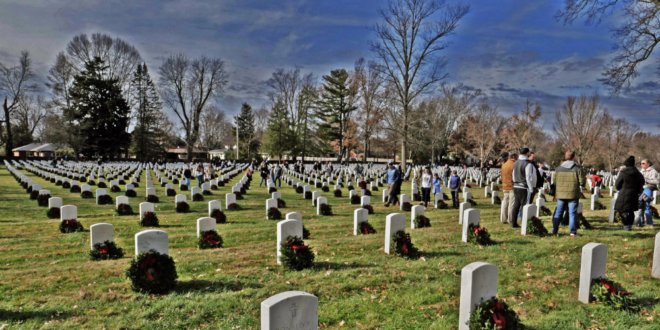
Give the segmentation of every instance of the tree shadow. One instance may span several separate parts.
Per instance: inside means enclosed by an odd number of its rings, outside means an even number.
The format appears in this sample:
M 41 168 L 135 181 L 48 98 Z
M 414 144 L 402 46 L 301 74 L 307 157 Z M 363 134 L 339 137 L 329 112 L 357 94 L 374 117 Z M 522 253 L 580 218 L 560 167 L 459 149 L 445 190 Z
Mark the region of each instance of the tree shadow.
M 639 239 L 650 238 L 656 237 L 654 233 L 645 233 L 637 232 L 633 234 L 632 234 L 629 232 L 623 232 L 614 234 L 612 235 L 614 236 L 629 238 L 635 238 Z
M 330 262 L 314 262 L 314 264 L 313 268 L 316 269 L 327 269 L 338 270 L 345 269 L 368 268 L 372 268 L 375 266 L 372 264 L 358 264 L 354 262 L 346 264 L 342 263 Z
M 166 225 L 160 224 L 159 227 L 166 228 L 182 228 L 185 226 L 183 225 Z
M 462 253 L 451 251 L 439 251 L 437 252 L 420 252 L 421 255 L 427 258 L 440 257 L 457 256 L 462 255 Z M 494 244 L 495 245 L 498 243 Z
M 0 309 L 0 319 L 7 321 L 20 321 L 33 320 L 50 321 L 73 316 L 73 314 L 69 312 L 60 311 L 52 310 L 36 310 L 32 311 L 28 310 L 15 311 Z
M 234 292 L 243 290 L 245 288 L 255 288 L 257 289 L 265 287 L 261 284 L 248 282 L 243 284 L 241 281 L 230 282 L 199 280 L 193 280 L 189 281 L 180 281 L 172 291 L 173 292 L 182 294 L 192 292 L 216 293 L 229 292 L 229 291 Z

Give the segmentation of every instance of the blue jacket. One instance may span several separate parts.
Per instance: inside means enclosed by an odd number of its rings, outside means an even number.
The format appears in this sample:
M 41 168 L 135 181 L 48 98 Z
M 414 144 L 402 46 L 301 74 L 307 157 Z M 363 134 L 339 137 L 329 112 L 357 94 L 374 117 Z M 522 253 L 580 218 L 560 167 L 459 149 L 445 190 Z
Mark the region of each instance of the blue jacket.
M 400 174 L 399 170 L 395 168 L 393 169 L 388 169 L 387 172 L 387 184 L 391 184 L 399 180 Z
M 440 193 L 440 187 L 442 183 L 442 180 L 438 178 L 439 179 L 433 179 L 433 193 Z
M 449 178 L 451 175 L 452 170 L 450 168 L 446 168 L 448 169 L 444 170 L 444 176 L 445 178 Z
M 450 189 L 455 190 L 461 189 L 460 188 L 461 184 L 461 180 L 459 176 L 452 176 L 450 179 L 449 186 L 450 184 Z

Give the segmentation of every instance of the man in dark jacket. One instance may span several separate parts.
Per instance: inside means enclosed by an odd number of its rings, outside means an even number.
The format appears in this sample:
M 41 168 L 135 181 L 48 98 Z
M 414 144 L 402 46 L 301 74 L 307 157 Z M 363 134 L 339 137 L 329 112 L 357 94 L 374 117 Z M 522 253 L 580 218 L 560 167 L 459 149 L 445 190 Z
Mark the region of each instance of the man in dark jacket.
M 445 186 L 449 186 L 449 179 L 451 175 L 451 170 L 447 164 L 446 164 L 444 168 L 444 176 Z
M 514 164 L 512 179 L 513 179 L 514 203 L 513 208 L 511 213 L 512 217 L 511 222 L 512 224 L 511 229 L 520 228 L 517 222 L 518 216 L 521 212 L 523 207 L 524 206 L 532 203 L 531 199 L 536 189 L 536 170 L 528 157 L 532 150 L 526 147 L 522 147 L 518 159 Z
M 192 175 L 190 170 L 189 165 L 186 165 L 186 169 L 184 170 L 183 175 L 185 177 L 186 181 L 186 185 L 190 188 L 190 180 Z
M 623 230 L 628 231 L 632 230 L 634 219 L 634 212 L 639 209 L 639 197 L 642 193 L 645 180 L 643 175 L 635 166 L 635 160 L 634 156 L 631 156 L 623 162 L 626 167 L 620 173 L 615 183 L 615 186 L 618 191 L 614 209 L 621 214 L 623 225 Z
M 267 180 L 269 173 L 268 169 L 266 165 L 267 164 L 262 164 L 261 168 L 260 169 L 260 173 L 261 177 L 260 186 L 261 188 L 262 183 L 266 183 L 266 187 L 268 186 L 267 181 Z
M 387 182 L 389 193 L 387 201 L 383 206 L 389 207 L 390 204 L 396 205 L 398 201 L 398 195 L 400 192 L 400 183 L 401 175 L 398 169 L 394 168 L 394 164 L 391 160 L 388 164 L 387 177 Z
M 552 234 L 557 234 L 562 216 L 566 208 L 568 208 L 569 216 L 570 236 L 574 238 L 577 234 L 576 223 L 578 206 L 582 191 L 582 187 L 585 183 L 585 176 L 580 166 L 575 163 L 575 152 L 566 151 L 565 159 L 560 166 L 557 167 L 554 179 L 556 190 L 555 196 L 557 200 L 557 206 L 553 218 L 553 229 Z

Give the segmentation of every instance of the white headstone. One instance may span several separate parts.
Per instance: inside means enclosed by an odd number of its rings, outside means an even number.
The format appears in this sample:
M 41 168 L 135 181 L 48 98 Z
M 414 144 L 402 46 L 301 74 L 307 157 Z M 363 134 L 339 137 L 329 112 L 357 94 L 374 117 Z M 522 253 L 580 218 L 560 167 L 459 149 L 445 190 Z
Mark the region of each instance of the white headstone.
M 480 223 L 480 210 L 476 209 L 468 209 L 464 211 L 463 219 L 464 219 L 462 231 L 462 241 L 466 243 L 468 242 L 468 229 L 471 224 L 475 226 L 479 225 Z
M 467 192 L 463 194 L 464 198 L 464 202 L 468 202 L 469 199 L 472 199 L 472 196 L 471 192 Z
M 227 194 L 226 195 L 226 202 L 225 207 L 228 208 L 229 206 L 229 205 L 237 203 L 236 202 L 236 195 L 233 193 L 229 193 Z
M 386 254 L 390 254 L 390 249 L 391 239 L 392 235 L 401 230 L 405 231 L 405 227 L 406 217 L 404 214 L 396 213 L 392 213 L 387 216 L 386 219 L 385 240 L 384 245 L 384 251 Z
M 658 233 L 657 233 L 655 237 L 654 252 L 653 256 L 652 273 L 652 277 L 656 278 L 660 278 L 660 232 Z
M 291 213 L 287 213 L 285 217 L 286 220 L 292 219 L 301 221 L 301 223 L 303 219 L 302 214 L 301 214 L 297 212 L 289 212 Z
M 199 187 L 192 187 L 191 190 L 191 198 L 192 200 L 192 196 L 193 196 L 200 193 L 200 191 Z
M 321 197 L 321 192 L 319 191 L 316 191 L 312 192 L 312 200 L 315 201 L 319 198 Z
M 611 224 L 613 224 L 615 219 L 615 215 L 616 213 L 615 208 L 616 198 L 612 198 L 610 202 L 610 209 L 608 221 Z
M 48 208 L 58 208 L 62 207 L 63 203 L 63 199 L 59 197 L 50 197 L 48 201 Z
M 50 195 L 50 190 L 42 189 L 39 190 L 39 195 Z
M 318 197 L 317 202 L 317 215 L 321 215 L 321 205 L 329 203 L 326 197 Z
M 152 187 L 151 188 L 147 188 L 146 191 L 146 196 L 153 195 L 155 196 L 156 194 L 156 189 Z
M 595 191 L 595 193 L 591 195 L 591 210 L 593 211 L 597 210 L 595 208 L 596 202 L 598 202 L 598 195 Z
M 459 204 L 459 225 L 462 225 L 464 222 L 464 212 L 469 209 L 471 208 L 471 207 L 470 203 L 466 202 Z
M 545 201 L 544 199 L 539 197 L 539 198 L 536 199 L 536 207 L 537 207 L 535 216 L 538 217 L 540 217 L 540 214 L 541 208 L 545 206 Z
M 296 236 L 302 239 L 303 237 L 303 225 L 302 221 L 293 219 L 289 219 L 278 222 L 277 227 L 277 263 L 281 264 L 280 260 L 281 252 L 280 253 L 282 243 L 290 236 Z
M 532 204 L 528 204 L 528 205 L 523 206 L 522 215 L 521 231 L 521 235 L 525 236 L 527 233 L 527 228 L 528 222 L 531 218 L 537 214 L 537 206 Z
M 183 194 L 177 194 L 175 197 L 175 204 L 181 202 L 187 202 L 187 196 Z
M 214 209 L 222 210 L 221 202 L 217 200 L 213 200 L 208 203 L 208 209 L 209 215 L 210 217 Z
M 152 188 L 153 186 L 153 181 L 151 180 L 147 180 L 146 183 L 146 188 Z
M 484 190 L 485 192 L 484 197 L 488 197 L 488 193 L 491 193 L 491 188 L 487 186 L 486 186 Z
M 607 245 L 598 243 L 588 243 L 582 248 L 581 264 L 579 288 L 579 293 L 578 300 L 587 304 L 591 301 L 591 296 L 590 289 L 592 280 L 596 278 L 605 278 L 606 274 L 607 252 Z
M 435 208 L 439 208 L 438 207 L 440 203 L 439 202 L 444 200 L 444 197 L 442 193 L 436 193 L 435 196 L 434 200 L 434 204 Z
M 361 199 L 361 205 L 363 206 L 367 205 L 371 205 L 371 201 L 370 196 L 362 196 Z
M 91 191 L 91 189 L 90 185 L 86 184 L 83 184 L 81 187 L 81 193 L 87 191 Z
M 496 204 L 496 200 L 499 196 L 499 191 L 492 191 L 491 194 L 492 198 L 491 196 L 491 204 Z
M 420 205 L 416 205 L 411 208 L 411 229 L 415 229 L 415 218 L 420 215 L 423 216 L 424 214 L 424 210 L 425 210 L 424 206 Z
M 113 225 L 106 223 L 98 223 L 90 226 L 90 234 L 91 250 L 94 250 L 94 245 L 98 243 L 103 243 L 106 241 L 114 242 Z
M 270 208 L 278 208 L 278 203 L 276 199 L 271 199 L 273 198 L 266 200 L 266 214 Z
M 497 295 L 498 269 L 496 265 L 482 262 L 474 262 L 464 267 L 461 272 L 461 288 L 459 314 L 459 330 L 470 330 L 467 324 L 471 313 L 475 310 L 476 306 L 483 301 L 489 300 Z
M 146 212 L 154 212 L 154 204 L 149 202 L 143 202 L 139 204 L 140 215 L 140 219 L 141 221 L 143 217 Z
M 104 195 L 106 195 L 106 189 L 96 189 L 96 199 L 97 205 L 99 202 L 99 198 Z
M 135 254 L 136 258 L 142 252 L 147 252 L 153 249 L 162 254 L 169 255 L 169 250 L 168 233 L 164 231 L 160 230 L 146 230 L 135 234 Z
M 383 189 L 382 194 L 383 202 L 386 202 L 389 195 L 389 190 L 387 189 Z
M 74 219 L 77 220 L 77 206 L 73 205 L 65 205 L 60 208 L 61 221 Z
M 409 202 L 409 196 L 406 194 L 401 194 L 400 197 L 400 210 L 403 210 L 403 207 L 404 203 Z
M 214 218 L 208 217 L 202 217 L 204 218 L 199 218 L 197 221 L 197 237 L 200 237 L 200 233 L 211 230 L 216 230 L 216 221 Z
M 352 199 L 353 196 L 357 196 L 358 194 L 356 190 L 353 190 L 349 191 L 349 200 Z
M 368 210 L 361 208 L 354 210 L 354 235 L 358 235 L 359 225 L 360 223 L 368 221 Z
M 270 195 L 273 196 L 270 198 L 277 199 L 281 199 L 281 192 L 274 192 Z
M 289 329 L 312 330 L 318 330 L 318 298 L 311 294 L 300 291 L 289 291 L 278 294 L 267 299 L 261 303 L 261 330 L 282 330 Z
M 116 207 L 118 208 L 120 204 L 129 204 L 129 198 L 126 196 L 117 196 L 116 199 Z

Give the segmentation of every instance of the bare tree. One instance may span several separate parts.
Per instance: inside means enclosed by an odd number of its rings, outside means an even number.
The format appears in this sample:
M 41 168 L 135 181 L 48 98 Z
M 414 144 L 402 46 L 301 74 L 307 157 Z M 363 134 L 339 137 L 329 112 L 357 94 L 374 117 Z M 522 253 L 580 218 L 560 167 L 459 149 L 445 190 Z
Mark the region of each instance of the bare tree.
M 486 103 L 481 103 L 474 112 L 472 116 L 472 120 L 468 120 L 467 125 L 467 136 L 473 143 L 481 161 L 481 168 L 483 169 L 484 164 L 489 158 L 494 149 L 500 142 L 501 133 L 506 124 L 505 118 L 501 116 L 496 108 L 491 106 Z
M 517 150 L 523 147 L 527 147 L 536 150 L 546 136 L 538 122 L 542 114 L 542 108 L 537 102 L 527 99 L 523 108 L 521 111 L 516 113 L 510 118 L 508 127 L 503 131 L 505 138 L 505 147 L 511 150 Z
M 254 139 L 258 141 L 262 145 L 266 142 L 264 141 L 268 131 L 268 122 L 270 114 L 269 110 L 265 107 L 261 107 L 261 108 L 253 112 L 255 119 L 255 132 Z
M 371 138 L 378 129 L 381 120 L 383 108 L 386 104 L 387 95 L 384 95 L 385 91 L 384 87 L 385 81 L 377 67 L 378 64 L 374 61 L 370 61 L 365 65 L 365 60 L 362 58 L 355 63 L 355 80 L 358 85 L 361 101 L 359 106 L 358 119 L 361 124 L 360 129 L 363 141 L 364 159 L 365 163 L 369 153 L 370 147 L 369 143 Z
M 202 145 L 210 149 L 215 149 L 222 148 L 228 141 L 232 141 L 232 125 L 228 119 L 224 111 L 215 106 L 207 106 L 202 113 L 200 132 L 200 139 Z
M 598 142 L 603 136 L 606 130 L 604 124 L 606 111 L 599 103 L 599 95 L 588 96 L 583 95 L 579 97 L 568 97 L 567 101 L 561 108 L 556 111 L 556 122 L 553 126 L 558 141 L 571 150 L 575 152 L 579 164 L 581 165 L 591 156 Z
M 24 95 L 15 111 L 15 119 L 19 126 L 26 127 L 29 134 L 34 136 L 35 131 L 40 125 L 42 121 L 48 114 L 48 106 L 46 101 L 43 96 L 39 95 L 35 97 L 31 95 Z
M 610 170 L 622 163 L 625 157 L 631 154 L 634 145 L 633 140 L 635 136 L 640 130 L 639 126 L 631 123 L 624 119 L 615 119 L 608 114 L 606 114 L 604 120 L 604 127 L 605 125 L 602 147 L 602 151 L 605 155 L 608 161 Z
M 31 60 L 27 51 L 23 51 L 20 56 L 19 65 L 13 67 L 0 63 L 0 97 L 4 96 L 2 120 L 4 124 L 5 136 L 5 153 L 7 157 L 13 157 L 13 147 L 12 120 L 14 113 L 25 99 L 28 94 L 36 90 L 36 84 L 33 83 L 35 76 L 32 70 Z
M 168 57 L 159 68 L 160 78 L 160 84 L 164 101 L 175 113 L 179 119 L 185 135 L 185 140 L 187 149 L 188 161 L 192 161 L 194 144 L 199 140 L 200 117 L 209 99 L 219 96 L 228 82 L 228 74 L 225 69 L 224 62 L 218 58 L 210 58 L 205 56 L 191 60 L 184 54 L 179 54 Z
M 53 95 L 51 101 L 54 107 L 61 109 L 69 108 L 71 105 L 70 89 L 73 87 L 74 77 L 77 72 L 76 68 L 74 65 L 62 51 L 57 55 L 53 66 L 49 69 L 47 78 L 49 82 L 45 85 L 50 88 Z
M 588 25 L 600 23 L 604 17 L 608 16 L 617 11 L 621 12 L 616 18 L 622 22 L 619 26 L 612 29 L 613 35 L 617 43 L 614 49 L 614 56 L 603 72 L 605 84 L 611 88 L 611 93 L 617 94 L 623 89 L 629 89 L 632 80 L 638 75 L 637 69 L 639 65 L 649 58 L 660 41 L 660 1 L 656 0 L 565 0 L 565 6 L 556 16 L 557 20 L 561 20 L 566 24 L 570 24 L 581 17 L 585 18 L 585 23 Z
M 458 27 L 458 22 L 469 12 L 470 6 L 461 4 L 453 5 L 446 5 L 444 1 L 430 0 L 390 0 L 387 7 L 378 10 L 383 22 L 375 24 L 373 28 L 377 36 L 377 41 L 371 43 L 371 48 L 379 62 L 378 68 L 396 94 L 396 100 L 401 108 L 399 124 L 402 128 L 400 132 L 401 140 L 402 171 L 405 172 L 406 152 L 409 125 L 412 119 L 410 115 L 411 107 L 417 96 L 447 77 L 444 71 L 447 60 L 440 54 L 449 44 L 443 41 Z

